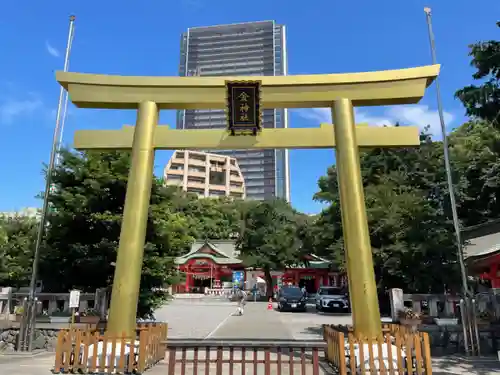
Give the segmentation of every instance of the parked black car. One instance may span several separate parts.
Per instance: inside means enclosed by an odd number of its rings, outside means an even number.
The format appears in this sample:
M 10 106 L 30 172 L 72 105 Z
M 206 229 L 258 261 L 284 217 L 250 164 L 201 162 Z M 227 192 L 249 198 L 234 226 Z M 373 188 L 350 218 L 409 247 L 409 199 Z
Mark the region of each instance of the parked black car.
M 278 304 L 278 310 L 281 311 L 306 311 L 306 297 L 300 288 L 291 286 L 287 286 L 280 289 L 277 296 Z

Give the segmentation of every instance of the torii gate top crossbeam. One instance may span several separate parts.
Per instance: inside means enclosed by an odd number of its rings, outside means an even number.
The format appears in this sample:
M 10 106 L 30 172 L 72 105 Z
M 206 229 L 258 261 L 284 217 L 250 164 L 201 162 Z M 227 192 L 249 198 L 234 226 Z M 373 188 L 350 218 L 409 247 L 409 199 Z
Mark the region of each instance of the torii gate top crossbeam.
M 226 107 L 225 80 L 258 80 L 262 82 L 262 108 L 307 108 L 330 107 L 333 101 L 340 98 L 349 98 L 355 106 L 370 106 L 408 104 L 416 103 L 423 97 L 425 90 L 437 76 L 440 69 L 439 64 L 421 67 L 396 70 L 357 73 L 278 76 L 198 77 L 154 77 L 122 76 L 60 72 L 56 72 L 56 78 L 60 84 L 68 90 L 72 102 L 80 108 L 137 109 L 140 102 L 154 101 L 160 109 L 222 109 Z

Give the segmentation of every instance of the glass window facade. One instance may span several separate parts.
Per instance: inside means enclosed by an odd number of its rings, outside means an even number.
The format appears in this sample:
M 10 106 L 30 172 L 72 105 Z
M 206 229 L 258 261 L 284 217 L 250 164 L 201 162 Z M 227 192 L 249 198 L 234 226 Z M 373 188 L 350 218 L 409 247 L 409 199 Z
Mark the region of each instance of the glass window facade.
M 258 22 L 191 28 L 181 36 L 181 53 L 179 69 L 180 76 L 258 75 L 270 76 L 287 74 L 285 27 L 272 21 Z M 253 199 L 263 199 L 277 197 L 289 200 L 289 181 L 288 150 L 206 150 L 220 154 L 229 155 L 237 159 L 246 184 L 247 197 Z M 177 112 L 177 129 L 220 129 L 226 127 L 226 113 L 221 110 L 188 110 Z M 283 128 L 288 127 L 287 109 L 263 110 L 263 128 Z

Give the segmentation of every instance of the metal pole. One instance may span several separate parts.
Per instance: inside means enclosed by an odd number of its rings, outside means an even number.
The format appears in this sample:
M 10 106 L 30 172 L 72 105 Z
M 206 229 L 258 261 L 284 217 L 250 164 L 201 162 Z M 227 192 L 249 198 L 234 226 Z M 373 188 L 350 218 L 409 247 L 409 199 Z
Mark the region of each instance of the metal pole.
M 467 327 L 469 326 L 468 319 L 469 321 L 468 306 L 467 308 L 465 299 L 461 299 L 460 302 L 460 310 L 462 323 L 462 327 L 464 336 L 464 346 L 466 355 L 470 354 L 469 340 Z
M 64 130 L 65 123 L 67 115 L 67 110 L 69 98 L 69 94 L 65 91 L 64 98 L 64 108 L 61 122 L 59 139 L 56 154 L 55 165 L 58 166 L 60 161 L 60 153 L 63 140 Z
M 52 177 L 57 150 L 60 128 L 62 110 L 63 106 L 64 88 L 61 86 L 57 111 L 51 151 L 49 162 L 46 175 L 46 181 L 44 194 L 44 198 L 35 246 L 32 268 L 32 273 L 30 283 L 30 290 L 28 300 L 29 311 L 36 308 L 36 302 L 35 298 L 36 292 L 36 281 L 38 273 L 39 260 L 40 256 L 40 250 L 45 230 L 47 212 L 49 204 L 49 200 Z M 71 45 L 74 27 L 75 16 L 71 15 L 69 19 L 70 22 L 65 56 L 64 71 L 68 70 Z M 33 317 L 28 324 L 29 330 L 28 351 L 31 351 L 36 319 L 36 314 L 27 314 Z
M 460 267 L 464 298 L 469 297 L 469 290 L 467 282 L 467 273 L 464 260 L 460 229 L 455 196 L 449 154 L 449 149 L 443 112 L 443 108 L 440 90 L 439 77 L 436 77 L 435 83 L 436 85 L 436 90 L 438 110 L 442 134 L 445 166 L 451 207 L 454 227 L 457 245 L 457 256 Z M 428 29 L 428 33 L 432 59 L 432 64 L 437 64 L 435 41 L 432 26 L 431 9 L 427 7 L 423 9 L 425 10 Z
M 62 113 L 61 120 L 60 132 L 57 150 L 56 157 L 55 165 L 59 165 L 60 157 L 60 152 L 63 140 L 65 124 L 67 118 L 67 114 L 69 98 L 69 93 L 63 90 L 64 100 L 64 109 Z M 68 56 L 67 63 L 65 71 L 69 71 L 69 56 L 71 52 L 72 45 L 74 37 L 74 23 L 73 25 L 73 29 L 71 34 L 71 38 L 68 42 L 68 46 L 67 55 Z

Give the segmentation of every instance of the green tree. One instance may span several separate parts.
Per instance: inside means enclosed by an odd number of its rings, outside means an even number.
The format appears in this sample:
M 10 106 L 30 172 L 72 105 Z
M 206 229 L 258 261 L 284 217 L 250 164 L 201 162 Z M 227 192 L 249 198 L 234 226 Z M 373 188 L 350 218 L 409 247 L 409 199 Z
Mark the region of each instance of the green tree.
M 498 40 L 492 40 L 475 43 L 469 46 L 470 50 L 469 54 L 472 58 L 471 64 L 476 70 L 472 77 L 476 80 L 483 80 L 482 84 L 478 86 L 474 85 L 467 86 L 457 91 L 455 95 L 461 100 L 466 109 L 467 115 L 475 118 L 479 118 L 493 123 L 495 127 L 500 127 L 500 41 Z M 500 29 L 500 21 L 496 24 Z
M 394 149 L 372 149 L 361 154 L 361 165 L 371 242 L 378 285 L 380 291 L 393 287 L 400 287 L 409 292 L 442 292 L 444 287 L 454 287 L 457 283 L 457 274 L 453 229 L 448 213 L 446 183 L 439 143 L 430 142 L 427 136 L 423 135 L 420 148 Z M 312 242 L 317 254 L 330 258 L 343 268 L 345 256 L 343 248 L 341 214 L 336 169 L 333 165 L 319 181 L 319 192 L 315 195 L 315 199 L 331 204 L 321 214 L 314 224 L 315 228 L 310 229 Z
M 18 288 L 29 285 L 32 267 L 34 244 L 35 244 L 38 227 L 38 222 L 35 218 L 23 216 L 19 216 L 9 217 L 0 215 L 0 284 Z
M 303 261 L 301 243 L 297 234 L 297 214 L 286 201 L 276 199 L 249 203 L 246 207 L 243 217 L 243 225 L 237 243 L 237 247 L 240 251 L 245 264 L 251 267 L 262 269 L 266 280 L 268 296 L 272 296 L 273 290 L 271 270 L 280 270 Z
M 454 169 L 457 194 L 457 203 L 459 216 L 464 226 L 471 226 L 500 217 L 500 202 L 497 198 L 500 194 L 500 128 L 486 121 L 469 121 L 456 129 L 450 136 L 450 146 Z
M 220 240 L 233 238 L 240 232 L 241 220 L 239 209 L 239 201 L 234 201 L 228 197 L 212 198 L 204 198 L 200 199 L 196 196 L 190 194 L 188 199 L 178 202 L 177 209 L 189 218 L 190 224 L 191 235 L 198 240 Z
M 63 150 L 60 165 L 56 168 L 53 179 L 55 190 L 50 199 L 53 209 L 48 217 L 49 227 L 46 239 L 46 247 L 41 258 L 40 274 L 46 289 L 55 292 L 66 292 L 70 289 L 77 288 L 86 292 L 91 292 L 98 288 L 106 287 L 112 284 L 128 175 L 130 163 L 130 154 L 119 152 L 95 152 L 75 153 Z M 166 299 L 166 293 L 160 289 L 177 281 L 179 277 L 174 262 L 175 257 L 186 251 L 193 239 L 189 234 L 189 219 L 184 215 L 176 211 L 174 195 L 182 193 L 175 189 L 162 187 L 161 181 L 155 178 L 153 182 L 151 202 L 149 213 L 138 312 L 139 316 L 145 316 Z

